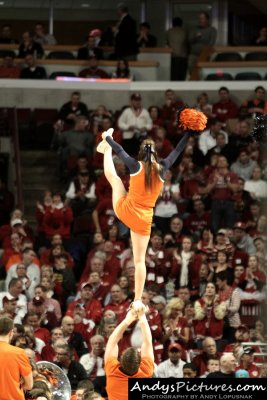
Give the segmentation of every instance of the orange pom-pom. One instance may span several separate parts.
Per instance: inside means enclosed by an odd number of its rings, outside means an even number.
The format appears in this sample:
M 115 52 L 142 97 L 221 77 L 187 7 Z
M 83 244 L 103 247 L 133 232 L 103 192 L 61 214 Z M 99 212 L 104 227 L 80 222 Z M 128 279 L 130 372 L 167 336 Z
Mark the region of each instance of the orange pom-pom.
M 195 109 L 186 108 L 180 112 L 179 119 L 179 126 L 184 130 L 198 131 L 202 131 L 205 129 L 207 122 L 207 118 L 205 114 L 203 112 L 195 110 Z

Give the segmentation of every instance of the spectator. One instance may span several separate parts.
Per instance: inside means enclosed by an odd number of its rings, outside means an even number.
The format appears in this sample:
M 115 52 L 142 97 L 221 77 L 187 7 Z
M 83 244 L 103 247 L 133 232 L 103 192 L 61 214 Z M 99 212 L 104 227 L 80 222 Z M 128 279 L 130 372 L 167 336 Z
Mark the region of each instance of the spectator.
M 234 133 L 234 132 L 230 135 L 229 140 L 230 145 L 236 149 L 236 158 L 239 154 L 239 150 L 246 148 L 252 143 L 251 130 L 251 125 L 250 121 L 246 119 L 247 120 L 241 120 L 238 125 L 237 130 L 238 131 Z
M 74 319 L 68 316 L 64 316 L 66 317 L 63 317 L 61 326 L 63 333 L 63 335 L 70 347 L 76 350 L 78 357 L 80 357 L 83 355 L 88 353 L 88 347 L 84 340 L 84 338 L 80 332 L 78 332 L 74 331 Z
M 262 46 L 267 46 L 267 27 L 265 26 L 261 28 L 260 28 L 258 36 L 253 39 L 251 45 Z
M 250 157 L 249 151 L 245 148 L 240 150 L 238 158 L 236 162 L 232 164 L 230 169 L 245 181 L 247 181 L 251 178 L 254 168 L 258 166 L 256 161 L 252 160 Z
M 195 378 L 197 375 L 197 370 L 195 365 L 193 364 L 195 363 L 185 363 L 183 367 L 183 377 L 184 379 L 191 378 Z
M 163 324 L 164 333 L 163 342 L 166 343 L 178 343 L 184 348 L 185 344 L 187 344 L 189 340 L 189 329 L 187 325 L 187 322 L 183 316 L 184 303 L 181 299 L 177 297 L 173 297 L 172 299 L 168 301 L 165 311 L 164 319 Z
M 157 45 L 157 41 L 155 36 L 150 33 L 150 29 L 151 29 L 150 25 L 148 22 L 144 22 L 139 25 L 139 32 L 137 35 L 137 45 L 139 49 L 142 48 L 149 48 L 156 47 Z
M 35 57 L 31 54 L 29 54 L 25 56 L 25 61 L 26 67 L 21 70 L 20 77 L 22 79 L 46 79 L 47 77 L 45 69 L 43 67 L 36 65 Z
M 134 155 L 137 153 L 139 146 L 139 140 L 146 137 L 148 132 L 152 127 L 152 121 L 147 110 L 142 107 L 142 99 L 140 93 L 135 93 L 131 95 L 130 101 L 131 99 L 130 107 L 128 107 L 123 111 L 118 120 L 118 128 L 122 131 L 123 139 L 123 147 L 126 152 L 130 155 Z
M 167 45 L 171 48 L 172 52 L 171 57 L 171 80 L 174 81 L 185 80 L 186 76 L 187 64 L 187 50 L 186 37 L 186 33 L 182 26 L 183 26 L 183 21 L 180 17 L 175 17 L 172 21 L 172 28 L 169 29 L 166 34 L 167 36 Z
M 193 364 L 197 367 L 197 375 L 200 376 L 204 374 L 207 370 L 207 366 L 209 358 L 219 357 L 220 354 L 217 352 L 216 348 L 216 344 L 215 340 L 211 337 L 207 337 L 203 340 L 202 345 L 203 351 L 197 355 L 192 359 Z
M 243 351 L 241 351 L 240 362 L 238 366 L 238 369 L 242 369 L 248 372 L 249 376 L 249 378 L 259 378 L 260 376 L 260 367 L 257 366 L 253 361 L 253 353 L 256 351 L 251 347 L 247 346 L 243 346 Z
M 93 134 L 89 130 L 89 122 L 86 116 L 81 115 L 76 118 L 75 123 L 73 128 L 67 131 L 61 133 L 59 137 L 59 144 L 62 148 L 62 152 L 61 155 L 63 163 L 66 163 L 69 157 L 78 157 L 85 154 L 88 159 L 91 159 L 93 155 L 94 138 Z
M 193 213 L 192 213 L 186 218 L 185 223 L 186 228 L 190 231 L 190 233 L 197 236 L 198 237 L 200 237 L 202 231 L 209 228 L 211 220 L 210 216 L 210 212 L 205 210 L 205 205 L 202 199 L 201 198 L 197 198 L 193 200 Z
M 168 126 L 170 123 L 174 123 L 176 128 L 177 123 L 176 122 L 176 117 L 177 109 L 181 108 L 185 105 L 182 101 L 177 99 L 176 94 L 173 89 L 168 89 L 165 91 L 164 98 L 165 96 L 164 103 L 160 110 L 160 115 L 163 121 L 164 121 L 164 125 L 168 131 Z
M 238 108 L 236 104 L 231 100 L 229 89 L 226 87 L 221 87 L 218 92 L 219 96 L 219 102 L 218 102 L 213 105 L 212 112 L 219 121 L 225 126 L 228 119 L 235 118 L 238 116 Z
M 220 132 L 224 134 L 226 143 L 228 143 L 228 137 L 227 133 L 222 130 L 222 123 L 216 119 L 214 118 L 209 121 L 209 129 L 207 129 L 200 134 L 198 144 L 199 142 L 199 148 L 202 152 L 205 156 L 206 155 L 208 151 L 216 146 L 216 140 L 217 136 Z
M 205 291 L 204 296 L 195 302 L 195 331 L 197 343 L 198 347 L 200 347 L 203 339 L 207 336 L 213 337 L 216 342 L 217 349 L 221 351 L 222 345 L 222 338 L 223 334 L 224 318 L 226 314 L 226 304 L 224 301 L 220 301 L 219 297 L 216 293 L 216 288 L 214 283 L 209 282 L 206 287 Z
M 42 359 L 46 361 L 53 362 L 54 362 L 55 358 L 56 358 L 55 349 L 56 344 L 67 344 L 67 342 L 63 337 L 63 332 L 61 328 L 57 327 L 51 330 L 51 338 L 50 343 L 43 348 L 41 354 Z
M 216 115 L 212 114 L 212 105 L 209 101 L 209 98 L 206 92 L 202 92 L 197 98 L 196 109 L 203 112 L 208 118 L 214 118 L 215 116 Z
M 241 322 L 239 313 L 241 302 L 240 294 L 238 289 L 228 285 L 229 280 L 226 271 L 222 271 L 217 273 L 215 278 L 218 291 L 219 301 L 224 301 L 227 307 L 227 311 L 226 316 L 224 322 L 225 322 L 224 327 L 224 334 L 223 332 L 224 339 L 230 342 L 234 341 L 235 330 L 240 326 Z
M 110 78 L 109 74 L 99 67 L 99 63 L 98 59 L 94 56 L 90 56 L 88 59 L 88 67 L 79 72 L 79 77 L 84 78 L 104 79 L 108 79 Z
M 34 31 L 35 35 L 33 38 L 33 40 L 41 45 L 56 45 L 57 43 L 57 42 L 54 36 L 50 34 L 46 33 L 44 27 L 42 23 L 36 23 Z
M 0 39 L 0 44 L 18 44 L 18 42 L 16 39 L 12 38 L 12 27 L 9 23 L 2 25 Z
M 105 375 L 104 366 L 104 338 L 100 335 L 95 335 L 90 339 L 91 351 L 91 352 L 82 356 L 79 361 L 80 363 L 84 368 L 87 374 L 87 378 L 93 379 L 98 376 L 103 376 Z
M 112 78 L 115 79 L 126 78 L 132 81 L 134 80 L 134 77 L 130 70 L 128 60 L 124 59 L 122 59 L 117 61 L 117 66 L 116 71 L 112 74 Z
M 210 26 L 209 22 L 210 16 L 205 12 L 201 12 L 198 16 L 198 25 L 190 30 L 189 37 L 189 41 L 190 51 L 188 63 L 189 72 L 191 73 L 193 69 L 202 50 L 206 47 L 215 45 L 216 40 L 217 32 L 216 28 Z
M 36 58 L 42 58 L 44 55 L 44 51 L 41 45 L 33 40 L 33 36 L 31 32 L 27 31 L 25 31 L 22 35 L 22 42 L 19 47 L 19 49 L 18 58 L 22 58 L 24 59 L 27 55 L 31 54 L 32 55 Z
M 219 363 L 219 358 L 216 356 L 212 356 L 208 359 L 207 364 L 207 368 L 206 372 L 202 375 L 199 377 L 204 378 L 206 378 L 209 373 L 215 372 L 219 371 L 220 368 Z
M 72 211 L 70 207 L 64 205 L 62 195 L 59 193 L 55 193 L 52 197 L 52 203 L 51 207 L 47 208 L 44 215 L 43 221 L 45 234 L 47 239 L 51 239 L 53 235 L 57 234 L 61 235 L 63 239 L 69 239 L 71 232 L 71 224 L 73 219 L 73 215 Z
M 262 171 L 260 167 L 255 165 L 253 171 L 252 169 L 251 179 L 247 180 L 245 183 L 244 190 L 247 190 L 253 198 L 257 200 L 262 201 L 266 200 L 267 196 L 267 183 L 266 181 L 262 179 Z
M 20 69 L 14 62 L 14 56 L 8 55 L 4 57 L 3 56 L 2 63 L 0 66 L 0 78 L 3 79 L 18 79 L 20 76 Z M 0 186 L 1 188 L 1 184 Z
M 161 193 L 158 199 L 155 207 L 154 216 L 154 220 L 157 228 L 160 229 L 163 233 L 167 233 L 169 230 L 169 226 L 171 218 L 173 215 L 178 213 L 178 209 L 177 205 L 180 197 L 179 184 L 174 183 L 173 174 L 171 170 L 167 170 L 165 174 L 165 178 L 163 188 Z
M 24 293 L 23 295 L 23 285 L 20 279 L 18 278 L 12 278 L 9 283 L 7 292 L 1 292 L 0 295 L 0 310 L 2 310 L 2 301 L 5 296 L 9 296 L 9 295 L 15 299 L 17 299 L 16 302 L 16 311 L 17 321 L 22 321 L 24 317 L 27 312 L 27 299 L 25 295 Z
M 233 240 L 235 243 L 238 249 L 242 250 L 246 252 L 250 255 L 254 254 L 255 252 L 255 247 L 253 241 L 253 240 L 246 232 L 246 227 L 245 223 L 239 221 L 235 223 L 234 227 L 233 236 Z
M 56 364 L 65 371 L 70 383 L 72 390 L 76 390 L 79 382 L 88 378 L 85 370 L 83 366 L 78 362 L 73 360 L 74 352 L 70 346 L 66 345 L 57 345 L 55 348 L 56 360 Z
M 95 45 L 98 46 L 104 46 L 102 39 L 103 31 L 97 28 L 94 29 L 93 29 L 89 32 L 89 36 L 94 37 L 95 41 Z
M 257 86 L 254 91 L 254 98 L 250 100 L 244 101 L 243 106 L 247 108 L 247 111 L 250 117 L 265 114 L 267 113 L 267 102 L 265 99 L 265 90 L 263 86 Z
M 29 299 L 33 298 L 34 294 L 34 290 L 36 286 L 40 283 L 40 270 L 39 265 L 34 264 L 33 261 L 35 254 L 33 250 L 31 249 L 25 249 L 22 253 L 22 258 L 21 262 L 26 268 L 26 275 L 28 282 L 28 284 L 26 288 L 26 294 Z M 9 282 L 10 282 L 12 278 L 16 278 L 17 276 L 17 264 L 11 266 L 8 272 L 6 280 L 6 288 L 8 288 Z
M 115 56 L 117 60 L 123 58 L 129 60 L 135 60 L 138 49 L 136 39 L 136 23 L 134 19 L 130 15 L 128 12 L 128 9 L 126 5 L 121 2 L 117 7 L 117 11 L 119 19 L 117 26 L 113 27 L 113 31 L 115 39 Z
M 212 201 L 211 208 L 212 228 L 213 232 L 217 232 L 219 228 L 223 226 L 230 228 L 233 226 L 236 217 L 235 214 L 233 198 L 233 194 L 236 190 L 237 186 L 237 175 L 234 173 L 229 171 L 227 159 L 221 155 L 218 159 L 217 166 L 214 173 L 209 177 L 208 185 L 205 190 L 205 193 L 211 193 L 211 197 Z
M 124 319 L 127 313 L 128 308 L 130 304 L 128 299 L 125 299 L 124 296 L 123 292 L 121 288 L 118 284 L 114 284 L 111 288 L 110 291 L 111 295 L 111 299 L 109 303 L 105 306 L 104 311 L 109 310 L 111 310 L 115 312 L 117 316 L 118 322 L 119 323 Z
M 95 184 L 92 179 L 92 176 L 90 176 L 89 171 L 85 170 L 86 171 L 80 171 L 77 177 L 71 182 L 66 195 L 66 199 L 73 211 L 74 217 L 80 216 L 82 214 L 91 214 L 96 204 L 95 189 Z
M 80 92 L 74 91 L 76 92 L 72 92 L 70 101 L 64 104 L 61 108 L 59 112 L 59 120 L 63 120 L 65 122 L 69 124 L 71 123 L 73 124 L 78 116 L 83 116 L 88 117 L 88 109 L 85 103 L 81 102 L 81 97 Z
M 182 378 L 183 376 L 183 367 L 185 363 L 185 361 L 181 360 L 182 351 L 182 347 L 177 343 L 173 343 L 169 345 L 168 350 L 168 359 L 167 359 L 159 364 L 156 368 L 154 373 L 156 378 Z
M 77 58 L 80 60 L 90 60 L 91 57 L 94 57 L 99 60 L 103 59 L 103 53 L 102 49 L 100 49 L 96 43 L 96 39 L 95 36 L 91 35 L 89 35 L 87 39 L 87 43 L 82 47 L 78 49 L 78 53 Z
M 78 305 L 82 308 L 86 309 L 85 310 L 85 318 L 88 320 L 92 320 L 96 325 L 100 322 L 102 312 L 102 308 L 100 302 L 95 298 L 92 285 L 88 282 L 84 282 L 81 286 L 81 288 L 80 295 L 78 299 L 74 301 L 69 303 L 66 315 L 69 316 L 73 317 L 74 308 Z
M 236 358 L 230 353 L 226 353 L 221 356 L 220 361 L 220 370 L 218 371 L 213 372 L 207 375 L 207 378 L 231 378 L 229 379 L 235 378 L 236 360 Z

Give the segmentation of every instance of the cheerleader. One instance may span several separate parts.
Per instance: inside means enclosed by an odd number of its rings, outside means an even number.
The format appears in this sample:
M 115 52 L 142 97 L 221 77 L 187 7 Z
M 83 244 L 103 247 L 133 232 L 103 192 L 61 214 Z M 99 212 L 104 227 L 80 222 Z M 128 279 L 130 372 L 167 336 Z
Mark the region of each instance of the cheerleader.
M 97 147 L 97 151 L 104 154 L 104 172 L 107 179 L 112 187 L 112 196 L 113 208 L 118 218 L 130 229 L 131 235 L 135 268 L 135 297 L 132 306 L 137 313 L 145 307 L 141 300 L 145 282 L 146 276 L 145 256 L 150 237 L 153 214 L 153 209 L 163 187 L 164 179 L 166 171 L 170 168 L 184 149 L 188 139 L 192 130 L 199 131 L 203 130 L 206 124 L 206 117 L 200 112 L 188 109 L 185 109 L 180 112 L 179 119 L 180 126 L 188 130 L 183 136 L 173 151 L 164 159 L 159 161 L 154 141 L 150 139 L 146 139 L 141 143 L 138 155 L 138 161 L 128 155 L 121 146 L 112 139 L 113 128 L 102 134 L 102 140 Z M 130 171 L 130 182 L 129 191 L 127 192 L 115 169 L 112 157 L 112 150 L 122 159 Z

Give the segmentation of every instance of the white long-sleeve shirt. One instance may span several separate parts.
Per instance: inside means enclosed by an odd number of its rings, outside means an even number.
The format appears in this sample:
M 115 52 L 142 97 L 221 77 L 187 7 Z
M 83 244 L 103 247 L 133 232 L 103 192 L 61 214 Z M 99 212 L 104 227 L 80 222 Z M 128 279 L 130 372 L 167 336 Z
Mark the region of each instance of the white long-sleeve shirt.
M 70 199 L 74 199 L 76 197 L 75 186 L 74 182 L 71 182 L 67 192 L 66 194 L 66 198 Z M 85 197 L 88 199 L 94 199 L 96 198 L 95 191 L 95 185 L 94 183 L 90 186 L 89 190 L 85 193 Z
M 174 365 L 170 360 L 169 358 L 158 365 L 155 370 L 155 376 L 161 378 L 170 378 L 168 377 L 182 378 L 183 376 L 183 365 L 186 363 L 180 359 L 177 365 Z
M 104 362 L 103 358 L 98 356 L 98 357 L 93 356 L 91 353 L 87 353 L 89 354 L 85 354 L 80 358 L 79 362 L 85 369 L 88 376 L 89 378 L 95 366 L 97 367 L 96 376 L 103 376 L 105 375 L 104 366 Z
M 132 139 L 135 133 L 133 130 L 128 129 L 132 126 L 136 127 L 137 131 L 143 128 L 144 128 L 148 131 L 152 129 L 152 121 L 150 116 L 147 110 L 143 108 L 141 109 L 139 113 L 135 113 L 133 109 L 131 107 L 127 107 L 122 113 L 118 120 L 118 126 L 121 131 L 122 131 L 123 139 Z

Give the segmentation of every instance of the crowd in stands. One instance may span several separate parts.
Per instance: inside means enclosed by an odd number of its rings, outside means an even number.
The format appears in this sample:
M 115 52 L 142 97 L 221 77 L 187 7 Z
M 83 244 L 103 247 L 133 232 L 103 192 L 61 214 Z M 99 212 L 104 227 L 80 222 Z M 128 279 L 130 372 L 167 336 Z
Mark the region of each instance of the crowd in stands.
M 107 78 L 122 77 L 134 79 L 128 69 L 128 61 L 135 60 L 141 48 L 156 48 L 158 39 L 150 32 L 151 28 L 149 23 L 145 21 L 139 24 L 138 30 L 136 24 L 125 5 L 121 4 L 117 8 L 117 14 L 118 20 L 116 24 L 107 28 L 104 32 L 97 28 L 91 30 L 86 38 L 84 43 L 78 50 L 76 56 L 68 51 L 68 59 L 88 60 L 89 64 L 88 68 L 79 73 L 79 77 Z M 190 76 L 203 49 L 216 44 L 217 30 L 210 23 L 210 16 L 205 12 L 200 12 L 196 24 L 189 29 L 183 27 L 183 20 L 179 17 L 175 17 L 172 22 L 172 27 L 166 31 L 166 46 L 172 50 L 171 57 L 171 81 L 184 80 Z M 18 44 L 18 53 L 17 57 L 25 61 L 21 64 L 22 72 L 14 63 L 15 51 L 8 51 L 0 67 L 0 78 L 46 79 L 47 75 L 44 69 L 35 65 L 41 58 L 58 58 L 52 53 L 45 56 L 44 45 L 56 45 L 58 40 L 52 35 L 47 33 L 42 23 L 36 23 L 33 32 L 27 31 L 23 32 L 20 42 L 12 36 L 11 24 L 3 24 L 0 39 L 0 44 Z M 111 76 L 105 71 L 97 68 L 97 60 L 119 60 L 118 68 Z M 263 26 L 256 37 L 247 45 L 262 46 L 267 46 L 267 28 Z M 113 52 L 104 54 L 103 46 L 112 46 Z M 29 55 L 33 56 L 33 61 L 29 61 Z M 121 75 L 122 64 L 126 64 Z M 59 58 L 63 58 L 58 54 Z
M 266 314 L 266 262 L 267 220 L 265 214 L 267 195 L 266 144 L 257 144 L 250 134 L 254 116 L 267 113 L 264 87 L 258 86 L 251 100 L 244 100 L 242 106 L 235 104 L 227 87 L 221 87 L 218 92 L 218 101 L 212 105 L 206 93 L 201 93 L 194 105 L 208 116 L 208 128 L 198 136 L 194 135 L 190 138 L 181 157 L 167 174 L 163 189 L 156 205 L 153 228 L 146 258 L 147 273 L 146 286 L 142 300 L 149 308 L 147 315 L 153 338 L 156 377 L 209 377 L 266 377 L 266 358 L 261 353 L 266 345 L 267 333 L 264 318 Z M 184 105 L 172 89 L 167 89 L 162 107 L 151 105 L 148 110 L 143 107 L 141 95 L 137 92 L 131 95 L 129 105 L 115 115 L 103 104 L 91 113 L 78 92 L 72 93 L 70 100 L 60 108 L 52 146 L 58 151 L 61 165 L 60 178 L 65 188 L 64 193 L 46 191 L 42 199 L 37 199 L 36 210 L 37 231 L 33 231 L 20 209 L 11 210 L 3 204 L 11 218 L 0 226 L 2 291 L 0 295 L 0 315 L 10 316 L 16 324 L 15 345 L 26 348 L 34 361 L 44 360 L 56 363 L 66 371 L 73 391 L 84 388 L 84 382 L 92 381 L 96 391 L 105 397 L 105 372 L 103 368 L 103 354 L 109 335 L 125 316 L 134 295 L 134 266 L 128 228 L 117 219 L 112 207 L 111 188 L 103 174 L 103 156 L 94 150 L 104 130 L 114 126 L 114 137 L 132 156 L 136 156 L 140 141 L 147 136 L 153 137 L 159 157 L 166 157 L 180 139 L 183 132 L 176 122 L 176 109 Z M 139 322 L 133 322 L 120 342 L 120 353 L 129 346 L 141 347 Z M 127 188 L 129 176 L 119 156 L 113 155 L 118 174 Z

